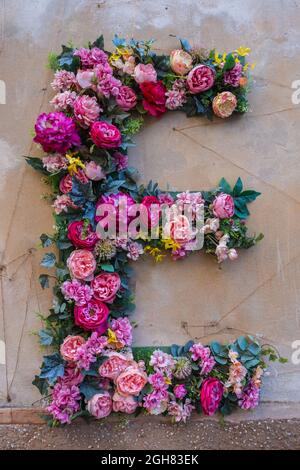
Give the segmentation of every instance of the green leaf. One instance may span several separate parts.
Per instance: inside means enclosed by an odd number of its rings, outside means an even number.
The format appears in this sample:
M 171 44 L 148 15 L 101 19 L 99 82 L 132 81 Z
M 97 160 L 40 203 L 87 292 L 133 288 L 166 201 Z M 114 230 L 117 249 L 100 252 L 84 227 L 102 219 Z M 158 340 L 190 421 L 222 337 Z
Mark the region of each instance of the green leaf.
M 103 50 L 104 48 L 104 39 L 103 35 L 100 35 L 91 45 L 91 47 L 98 47 L 98 48 Z
M 239 194 L 239 198 L 243 198 L 244 201 L 248 203 L 249 203 L 255 200 L 261 193 L 253 190 L 246 190 Z
M 241 179 L 240 176 L 237 180 L 237 181 L 233 189 L 232 195 L 236 197 L 237 196 L 242 192 L 243 188 L 243 184 Z
M 49 276 L 46 274 L 41 274 L 39 277 L 39 281 L 41 286 L 43 289 L 48 288 L 49 288 Z
M 222 70 L 225 71 L 231 70 L 235 65 L 235 59 L 232 54 L 233 53 L 228 53 L 226 57 L 225 63 Z
M 95 384 L 86 382 L 84 382 L 79 385 L 80 391 L 84 396 L 87 401 L 91 399 L 95 394 L 97 394 L 101 393 L 101 391 L 100 387 Z
M 44 356 L 44 361 L 42 365 L 40 377 L 41 378 L 47 379 L 50 385 L 54 385 L 58 377 L 62 377 L 64 374 L 64 364 L 62 359 L 59 353 L 55 353 L 53 354 L 48 356 Z
M 41 395 L 47 395 L 48 391 L 48 387 L 47 380 L 45 379 L 40 378 L 38 375 L 35 375 L 35 379 L 33 380 L 32 384 L 37 387 Z
M 103 271 L 110 272 L 114 272 L 114 266 L 111 264 L 107 263 L 105 264 L 101 264 L 100 266 Z
M 238 345 L 242 351 L 245 351 L 247 349 L 248 343 L 246 338 L 244 337 L 246 336 L 240 336 L 237 340 Z
M 42 159 L 34 157 L 26 156 L 25 155 L 25 159 L 28 165 L 32 166 L 31 167 L 45 175 L 49 175 L 49 174 L 45 169 L 43 166 L 43 164 Z
M 56 257 L 54 253 L 46 253 L 43 258 L 40 264 L 44 267 L 50 268 L 54 267 L 56 261 Z
M 230 185 L 224 177 L 220 180 L 219 185 L 220 189 L 221 187 L 222 192 L 226 193 L 227 194 L 231 194 L 232 192 L 231 186 Z
M 53 341 L 53 337 L 51 333 L 47 330 L 42 329 L 42 330 L 39 331 L 40 343 L 43 346 L 47 346 L 51 345 Z

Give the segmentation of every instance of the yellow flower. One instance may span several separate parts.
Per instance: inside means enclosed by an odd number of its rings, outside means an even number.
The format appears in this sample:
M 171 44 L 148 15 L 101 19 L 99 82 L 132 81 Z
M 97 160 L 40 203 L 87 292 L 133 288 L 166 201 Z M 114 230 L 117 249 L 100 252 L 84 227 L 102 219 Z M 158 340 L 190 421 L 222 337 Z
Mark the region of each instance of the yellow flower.
M 236 51 L 238 55 L 243 56 L 249 55 L 249 54 L 251 51 L 251 49 L 243 46 L 240 46 Z
M 114 344 L 114 345 L 118 344 L 118 342 L 115 332 L 114 332 L 110 329 L 107 330 L 108 339 L 108 343 L 110 344 Z
M 158 248 L 154 248 L 150 246 L 152 245 L 148 245 L 144 248 L 144 252 L 148 252 L 154 258 L 156 262 L 161 262 L 163 259 L 165 255 L 162 254 L 160 249 Z
M 168 249 L 175 250 L 176 250 L 180 248 L 180 245 L 173 240 L 174 239 L 169 238 L 167 239 L 162 240 L 164 244 L 164 247 L 167 251 Z
M 249 64 L 251 63 L 247 63 L 243 68 L 244 73 L 245 72 L 250 68 L 252 70 L 255 68 L 256 64 L 257 63 Z
M 221 65 L 224 61 L 225 63 L 226 58 L 226 54 L 224 51 L 223 55 L 219 56 L 221 55 L 217 52 L 215 52 L 214 60 L 214 64 Z
M 165 379 L 165 383 L 168 385 L 171 385 L 172 384 L 172 380 L 171 379 L 166 377 Z
M 84 163 L 81 161 L 79 157 L 75 157 L 76 153 L 71 153 L 73 154 L 66 154 L 66 157 L 68 161 L 68 170 L 71 176 L 72 176 L 77 173 L 78 169 L 79 168 L 80 168 L 84 169 L 85 167 Z

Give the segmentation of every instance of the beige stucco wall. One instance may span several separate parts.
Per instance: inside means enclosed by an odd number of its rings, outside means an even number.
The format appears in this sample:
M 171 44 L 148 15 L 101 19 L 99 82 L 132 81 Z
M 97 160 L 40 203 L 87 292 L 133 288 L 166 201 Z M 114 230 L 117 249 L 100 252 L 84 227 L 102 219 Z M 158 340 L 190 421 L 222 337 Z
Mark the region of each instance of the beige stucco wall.
M 157 37 L 156 49 L 168 51 L 177 44 L 171 33 L 186 37 L 194 44 L 228 50 L 244 44 L 252 48 L 252 60 L 258 63 L 254 72 L 255 84 L 250 98 L 252 111 L 246 116 L 225 122 L 215 119 L 213 123 L 200 119 L 188 119 L 179 113 L 169 114 L 160 120 L 149 120 L 145 129 L 137 138 L 137 147 L 130 152 L 130 163 L 138 167 L 145 180 L 155 179 L 165 188 L 168 182 L 173 189 L 207 189 L 215 186 L 222 175 L 232 182 L 240 175 L 247 185 L 262 192 L 262 196 L 251 206 L 250 230 L 265 233 L 265 239 L 259 246 L 241 254 L 239 261 L 223 265 L 222 269 L 207 256 L 197 254 L 182 263 L 168 261 L 156 266 L 150 259 L 136 265 L 137 289 L 137 308 L 135 319 L 139 326 L 135 331 L 136 344 L 166 344 L 185 341 L 191 337 L 205 342 L 213 339 L 228 340 L 244 333 L 260 334 L 265 342 L 272 342 L 290 359 L 292 352 L 291 343 L 300 338 L 299 293 L 300 274 L 299 253 L 300 210 L 299 105 L 293 105 L 291 83 L 300 77 L 300 1 L 274 0 L 164 0 L 89 0 L 0 0 L 0 79 L 6 82 L 6 104 L 1 104 L 0 179 L 1 226 L 0 237 L 0 282 L 0 338 L 6 345 L 6 365 L 0 357 L 0 401 L 5 406 L 8 395 L 14 405 L 29 405 L 40 397 L 31 384 L 32 377 L 38 370 L 41 354 L 33 332 L 41 325 L 34 312 L 47 312 L 51 295 L 41 290 L 37 282 L 41 252 L 35 251 L 40 233 L 52 230 L 51 210 L 39 195 L 47 190 L 35 172 L 25 166 L 21 156 L 37 151 L 32 147 L 30 132 L 38 112 L 47 109 L 51 93 L 49 85 L 51 74 L 44 66 L 49 50 L 58 50 L 61 43 L 70 40 L 79 45 L 103 33 L 108 46 L 114 33 L 141 38 Z M 300 402 L 300 367 L 291 363 L 283 367 L 272 366 L 265 385 L 264 401 Z

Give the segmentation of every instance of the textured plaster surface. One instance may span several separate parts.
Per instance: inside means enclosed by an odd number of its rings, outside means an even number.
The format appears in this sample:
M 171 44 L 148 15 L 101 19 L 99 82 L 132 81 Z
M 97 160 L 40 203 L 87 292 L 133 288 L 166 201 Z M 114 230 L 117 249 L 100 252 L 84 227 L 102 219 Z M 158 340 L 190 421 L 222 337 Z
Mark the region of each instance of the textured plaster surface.
M 46 313 L 51 301 L 51 293 L 40 289 L 37 281 L 41 251 L 36 249 L 39 235 L 52 229 L 51 210 L 39 196 L 47 191 L 37 173 L 26 167 L 21 155 L 38 154 L 38 150 L 32 146 L 30 131 L 39 112 L 49 109 L 51 72 L 44 66 L 49 50 L 58 51 L 61 43 L 71 40 L 79 46 L 103 33 L 108 47 L 114 33 L 130 37 L 157 39 L 156 49 L 169 52 L 177 43 L 171 35 L 186 37 L 195 45 L 231 50 L 243 44 L 253 49 L 252 59 L 257 64 L 254 74 L 255 84 L 250 98 L 252 111 L 248 115 L 225 122 L 217 120 L 188 119 L 179 113 L 169 114 L 159 120 L 149 119 L 143 132 L 136 138 L 137 146 L 130 153 L 130 163 L 139 169 L 145 181 L 156 180 L 165 188 L 194 190 L 214 188 L 222 175 L 232 182 L 240 175 L 247 185 L 261 191 L 263 195 L 251 207 L 250 229 L 264 232 L 265 238 L 259 246 L 243 253 L 236 262 L 223 265 L 222 269 L 208 256 L 196 255 L 183 262 L 176 263 L 168 261 L 156 266 L 150 259 L 136 264 L 137 298 L 135 344 L 169 344 L 195 338 L 204 342 L 215 339 L 225 341 L 244 333 L 259 334 L 264 342 L 275 344 L 282 354 L 290 358 L 293 351 L 291 344 L 300 337 L 299 289 L 300 281 L 300 196 L 299 121 L 300 105 L 291 104 L 292 82 L 300 77 L 300 2 L 287 0 L 234 0 L 229 2 L 224 0 L 159 0 L 152 2 L 145 0 L 9 0 L 0 0 L 0 79 L 6 83 L 6 104 L 0 104 L 1 122 L 0 149 L 0 270 L 0 402 L 3 406 L 14 405 L 30 406 L 40 396 L 31 384 L 32 377 L 38 370 L 42 355 L 33 332 L 41 326 L 35 312 Z M 272 366 L 265 382 L 263 400 L 271 402 L 300 402 L 300 366 L 290 362 L 284 366 Z

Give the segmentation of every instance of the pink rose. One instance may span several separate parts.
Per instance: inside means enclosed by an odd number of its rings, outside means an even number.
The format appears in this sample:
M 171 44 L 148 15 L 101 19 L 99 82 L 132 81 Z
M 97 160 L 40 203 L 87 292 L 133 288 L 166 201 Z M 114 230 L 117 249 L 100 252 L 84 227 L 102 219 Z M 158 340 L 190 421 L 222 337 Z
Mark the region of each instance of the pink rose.
M 181 245 L 187 243 L 193 239 L 194 235 L 193 230 L 187 217 L 183 215 L 179 215 L 174 218 L 169 222 L 168 222 L 166 226 L 167 234 L 169 231 L 170 238 Z
M 116 103 L 117 103 L 119 107 L 125 111 L 129 111 L 131 109 L 136 105 L 137 101 L 137 97 L 135 93 L 130 87 L 126 86 L 121 86 L 119 89 L 119 93 L 116 99 Z
M 75 304 L 74 311 L 75 324 L 85 330 L 90 331 L 96 331 L 100 335 L 107 331 L 108 325 L 107 321 L 109 314 L 109 310 L 107 306 L 103 303 L 95 299 L 92 299 L 82 306 L 76 305 Z
M 160 216 L 160 202 L 158 198 L 154 196 L 146 196 L 142 199 L 141 204 L 144 205 L 147 211 L 147 216 L 146 220 L 143 212 L 141 212 L 141 219 L 144 224 L 150 228 L 152 226 L 154 227 L 158 225 Z M 154 205 L 153 210 L 151 210 L 151 205 Z
M 116 387 L 116 391 L 121 395 L 126 396 L 131 395 L 138 396 L 146 384 L 147 382 L 147 374 L 143 371 L 138 368 L 137 364 L 129 367 L 117 377 L 115 381 Z
M 173 50 L 170 55 L 170 61 L 171 69 L 178 75 L 186 75 L 191 69 L 193 60 L 190 54 L 181 49 L 179 50 Z
M 87 409 L 91 415 L 95 417 L 97 419 L 101 419 L 106 417 L 111 413 L 112 409 L 112 400 L 110 395 L 108 392 L 105 392 L 94 395 L 88 402 L 87 405 Z
M 87 223 L 83 220 L 77 221 L 71 222 L 68 226 L 68 231 L 67 235 L 69 239 L 76 248 L 80 248 L 90 250 L 92 250 L 98 240 L 98 236 L 93 230 L 91 224 Z
M 103 362 L 99 368 L 99 372 L 100 376 L 109 379 L 114 380 L 134 362 L 125 355 L 117 352 L 113 352 L 109 353 L 109 357 Z
M 89 88 L 92 86 L 94 77 L 95 77 L 94 71 L 90 70 L 78 70 L 76 77 L 76 80 L 80 87 L 83 88 Z
M 66 194 L 72 191 L 72 186 L 73 186 L 72 182 L 72 178 L 70 174 L 68 174 L 62 178 L 59 184 L 59 188 L 62 193 L 65 194 Z
M 202 64 L 195 67 L 189 72 L 187 79 L 187 84 L 189 89 L 191 93 L 196 94 L 211 89 L 214 84 L 215 74 L 214 70 L 210 67 Z
M 99 147 L 108 149 L 113 148 L 118 148 L 121 144 L 121 133 L 117 127 L 104 121 L 96 121 L 92 126 L 90 134 L 93 142 Z
M 83 280 L 87 280 L 91 278 L 96 268 L 96 261 L 92 253 L 88 250 L 80 249 L 81 250 L 76 250 L 71 253 L 67 261 L 67 265 L 71 275 L 74 278 Z
M 222 193 L 217 196 L 213 202 L 213 214 L 217 217 L 221 219 L 229 218 L 233 216 L 234 214 L 234 201 L 231 195 L 229 195 L 225 193 Z
M 99 115 L 102 110 L 98 104 L 96 97 L 91 97 L 87 95 L 82 95 L 77 98 L 74 104 L 74 115 L 76 119 L 82 127 L 86 128 L 90 126 L 94 122 L 98 119 Z
M 93 181 L 98 181 L 105 178 L 105 174 L 102 169 L 100 165 L 98 165 L 93 161 L 91 161 L 85 164 L 85 170 L 84 170 L 87 177 L 89 179 Z
M 146 82 L 156 82 L 157 80 L 157 74 L 152 64 L 139 64 L 135 67 L 133 76 L 136 82 L 140 84 Z
M 68 335 L 64 340 L 60 347 L 60 353 L 63 359 L 66 361 L 72 362 L 75 361 L 75 357 L 76 355 L 77 349 L 85 343 L 85 339 L 81 336 L 74 336 Z
M 117 393 L 116 392 L 113 396 L 113 411 L 116 412 L 120 412 L 128 414 L 133 414 L 136 410 L 138 406 L 138 403 L 133 396 L 129 395 L 130 396 L 125 397 Z
M 221 382 L 216 378 L 207 378 L 202 382 L 202 386 L 200 394 L 200 399 L 203 412 L 205 415 L 212 416 L 216 412 L 219 407 L 220 403 L 222 399 L 224 388 Z
M 237 105 L 237 99 L 236 97 L 233 93 L 226 91 L 216 95 L 213 100 L 212 106 L 214 111 L 215 115 L 221 118 L 226 118 L 231 116 Z
M 121 284 L 121 280 L 118 273 L 101 273 L 94 278 L 91 284 L 94 292 L 94 297 L 99 300 L 110 303 L 115 299 L 116 294 L 120 288 Z

